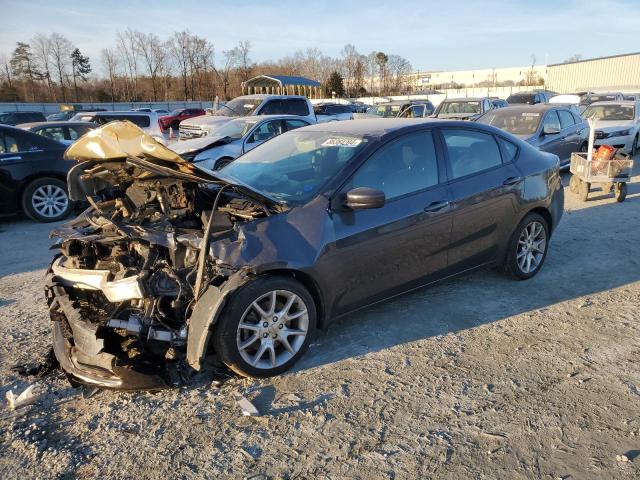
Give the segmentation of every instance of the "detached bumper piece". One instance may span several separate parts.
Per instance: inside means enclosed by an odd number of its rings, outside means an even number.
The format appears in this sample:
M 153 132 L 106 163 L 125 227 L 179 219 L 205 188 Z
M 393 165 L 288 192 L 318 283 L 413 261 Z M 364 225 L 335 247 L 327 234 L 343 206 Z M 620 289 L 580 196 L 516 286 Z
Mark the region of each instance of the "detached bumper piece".
M 61 367 L 73 383 L 77 383 L 105 388 L 123 390 L 157 390 L 171 387 L 170 375 L 167 368 L 157 364 L 154 372 L 150 373 L 144 364 L 141 372 L 131 365 L 120 365 L 116 356 L 104 351 L 105 341 L 97 335 L 99 326 L 83 319 L 79 311 L 56 275 L 50 272 L 47 277 L 45 289 L 52 321 L 53 347 L 55 355 Z

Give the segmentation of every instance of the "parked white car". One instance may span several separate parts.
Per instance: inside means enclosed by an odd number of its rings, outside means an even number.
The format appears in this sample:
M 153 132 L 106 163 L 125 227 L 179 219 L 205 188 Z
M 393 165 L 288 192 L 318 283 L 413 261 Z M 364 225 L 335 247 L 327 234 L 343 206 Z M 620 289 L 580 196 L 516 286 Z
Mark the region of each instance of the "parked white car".
M 133 123 L 161 144 L 166 145 L 166 141 L 159 122 L 159 115 L 155 112 L 131 111 L 103 111 L 99 112 L 83 112 L 72 119 L 79 117 L 83 121 L 95 123 L 99 125 L 103 125 L 112 121 L 121 120 L 127 120 Z
M 633 154 L 638 151 L 640 134 L 640 102 L 636 101 L 605 101 L 592 103 L 583 113 L 583 118 L 591 118 L 596 120 L 595 145 L 609 145 L 622 150 L 624 153 Z
M 211 135 L 221 126 L 234 118 L 261 115 L 293 115 L 306 118 L 311 123 L 316 123 L 316 117 L 311 103 L 306 97 L 302 96 L 268 95 L 264 94 L 256 94 L 237 97 L 221 106 L 213 115 L 204 115 L 182 121 L 179 127 L 179 139 L 183 140 Z
M 576 94 L 559 94 L 561 95 L 556 95 L 552 97 L 548 100 L 548 103 L 552 104 L 575 105 L 579 105 L 581 100 L 580 96 Z
M 351 106 L 337 103 L 324 103 L 320 104 L 314 105 L 314 110 L 318 123 L 322 123 L 334 121 L 352 120 L 354 116 L 353 108 Z
M 196 163 L 200 166 L 212 170 L 218 170 L 241 155 L 272 138 L 286 132 L 312 124 L 308 118 L 286 115 L 266 115 L 264 116 L 252 116 L 233 119 L 218 128 L 214 134 L 198 138 L 173 143 L 168 147 L 185 159 Z

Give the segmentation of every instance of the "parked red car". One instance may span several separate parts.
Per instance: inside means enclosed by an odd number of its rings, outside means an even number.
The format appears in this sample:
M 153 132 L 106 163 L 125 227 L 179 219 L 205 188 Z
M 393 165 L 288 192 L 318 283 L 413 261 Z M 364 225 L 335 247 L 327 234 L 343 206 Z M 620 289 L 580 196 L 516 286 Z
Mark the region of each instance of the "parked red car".
M 206 113 L 204 109 L 196 108 L 187 108 L 183 109 L 177 109 L 173 111 L 168 115 L 159 118 L 159 123 L 162 130 L 167 130 L 170 128 L 177 130 L 181 121 L 187 119 L 203 115 Z

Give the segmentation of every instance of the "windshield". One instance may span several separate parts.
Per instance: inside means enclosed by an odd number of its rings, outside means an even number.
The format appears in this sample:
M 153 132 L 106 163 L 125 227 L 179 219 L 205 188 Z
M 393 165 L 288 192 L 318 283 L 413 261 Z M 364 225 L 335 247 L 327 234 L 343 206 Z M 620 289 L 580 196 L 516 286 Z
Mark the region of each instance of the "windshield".
M 215 115 L 234 117 L 247 116 L 251 115 L 262 102 L 262 99 L 249 99 L 237 98 L 232 100 L 221 106 L 214 114 Z
M 525 112 L 511 111 L 500 109 L 501 110 L 492 111 L 479 118 L 477 122 L 491 125 L 516 135 L 531 135 L 537 131 L 541 118 L 541 114 L 537 112 Z
M 512 104 L 533 104 L 536 97 L 532 94 L 520 94 L 518 95 L 513 95 L 507 98 L 507 103 Z
M 634 120 L 634 107 L 631 105 L 626 105 L 613 104 L 609 105 L 591 105 L 584 111 L 583 118 L 592 118 L 596 120 Z
M 616 95 L 591 95 L 589 98 L 590 103 L 592 103 L 600 101 L 613 101 L 617 100 Z
M 256 124 L 256 120 L 235 119 L 237 120 L 232 120 L 219 127 L 215 131 L 215 137 L 227 137 L 231 139 L 236 140 L 241 138 Z
M 444 102 L 441 109 L 440 113 L 452 114 L 463 113 L 480 113 L 480 102 Z
M 381 117 L 396 117 L 400 113 L 401 109 L 401 105 L 379 105 L 374 107 L 367 112 Z
M 228 177 L 270 198 L 286 203 L 298 204 L 307 202 L 317 194 L 325 183 L 330 179 L 359 152 L 364 148 L 368 140 L 360 136 L 314 131 L 292 131 L 274 138 L 243 155 L 219 171 L 221 177 Z
M 420 118 L 424 116 L 425 112 L 425 105 L 414 105 L 401 112 L 398 116 L 401 118 Z

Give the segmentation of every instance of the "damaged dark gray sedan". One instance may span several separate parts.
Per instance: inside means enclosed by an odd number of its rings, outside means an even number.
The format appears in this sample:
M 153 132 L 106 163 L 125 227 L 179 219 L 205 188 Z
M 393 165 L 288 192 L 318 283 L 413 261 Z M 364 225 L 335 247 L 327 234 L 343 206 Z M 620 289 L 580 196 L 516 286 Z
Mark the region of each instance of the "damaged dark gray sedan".
M 77 218 L 53 232 L 59 251 L 48 272 L 46 291 L 53 324 L 54 351 L 63 370 L 76 382 L 119 389 L 158 388 L 172 384 L 172 371 L 179 367 L 201 370 L 206 353 L 213 353 L 239 375 L 261 377 L 278 374 L 290 368 L 306 350 L 314 332 L 336 317 L 412 289 L 484 266 L 500 266 L 517 279 L 529 279 L 542 268 L 552 233 L 562 215 L 563 199 L 558 157 L 543 152 L 493 127 L 463 122 L 391 119 L 373 122 L 366 120 L 316 125 L 283 134 L 258 147 L 218 172 L 206 171 L 180 158 L 127 122 L 114 122 L 92 132 L 67 149 L 66 156 L 79 161 L 67 177 L 71 199 L 89 201 L 90 207 Z

